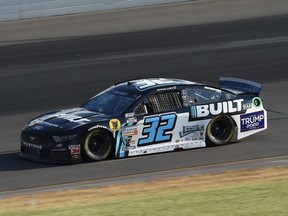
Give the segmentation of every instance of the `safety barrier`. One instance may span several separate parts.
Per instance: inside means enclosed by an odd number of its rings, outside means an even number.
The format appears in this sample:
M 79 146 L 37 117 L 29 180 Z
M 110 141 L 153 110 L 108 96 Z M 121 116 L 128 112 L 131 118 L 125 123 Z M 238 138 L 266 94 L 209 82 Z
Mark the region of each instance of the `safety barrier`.
M 185 1 L 183 0 L 0 0 L 0 21 L 18 20 L 25 19 L 44 17 L 61 15 L 70 14 L 91 12 L 104 10 L 119 9 L 152 5 Z

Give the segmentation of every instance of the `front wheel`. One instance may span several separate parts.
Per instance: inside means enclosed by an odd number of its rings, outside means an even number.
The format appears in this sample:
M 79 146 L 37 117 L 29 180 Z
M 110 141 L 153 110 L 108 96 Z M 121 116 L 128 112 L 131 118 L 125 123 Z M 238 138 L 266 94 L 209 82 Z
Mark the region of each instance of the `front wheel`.
M 222 115 L 212 118 L 207 127 L 206 134 L 206 141 L 208 145 L 212 145 L 215 146 L 227 144 L 232 138 L 234 134 L 235 129 L 233 120 L 230 116 L 226 115 Z
M 112 153 L 113 145 L 113 139 L 111 135 L 110 135 L 108 131 L 100 130 L 102 129 L 98 129 L 90 132 L 87 136 L 84 142 L 83 149 L 83 156 L 84 160 L 89 161 L 98 161 L 107 159 Z

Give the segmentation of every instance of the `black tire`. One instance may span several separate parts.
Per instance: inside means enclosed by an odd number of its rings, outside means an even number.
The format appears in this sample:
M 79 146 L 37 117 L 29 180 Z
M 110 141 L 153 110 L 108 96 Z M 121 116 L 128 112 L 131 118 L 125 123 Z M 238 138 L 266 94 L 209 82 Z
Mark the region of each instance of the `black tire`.
M 212 119 L 209 123 L 206 130 L 206 142 L 208 146 L 215 146 L 224 145 L 230 142 L 234 134 L 235 128 L 234 122 L 232 118 L 230 116 L 226 115 L 220 115 L 213 118 Z
M 112 155 L 113 149 L 113 139 L 109 132 L 102 129 L 98 129 L 91 131 L 86 137 L 84 141 L 83 150 L 83 160 L 88 161 L 92 162 L 104 160 L 108 158 Z

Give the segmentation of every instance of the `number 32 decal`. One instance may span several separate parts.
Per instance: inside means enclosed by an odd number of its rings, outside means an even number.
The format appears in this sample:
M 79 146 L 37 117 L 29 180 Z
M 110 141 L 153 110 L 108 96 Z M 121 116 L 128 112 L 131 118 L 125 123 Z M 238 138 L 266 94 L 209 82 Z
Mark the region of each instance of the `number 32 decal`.
M 170 133 L 174 128 L 176 123 L 177 115 L 173 113 L 172 114 L 168 114 L 146 118 L 145 117 L 144 124 L 144 128 L 142 132 L 142 135 L 146 137 L 139 139 L 138 145 L 147 145 L 164 142 L 170 142 L 172 138 L 172 134 Z

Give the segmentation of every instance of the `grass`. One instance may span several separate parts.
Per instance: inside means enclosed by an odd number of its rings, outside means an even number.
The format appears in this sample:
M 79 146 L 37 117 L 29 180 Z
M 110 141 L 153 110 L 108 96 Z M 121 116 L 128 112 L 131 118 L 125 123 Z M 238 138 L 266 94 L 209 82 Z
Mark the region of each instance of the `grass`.
M 288 209 L 288 167 L 273 168 L 256 170 L 235 171 L 213 174 L 198 175 L 194 176 L 138 183 L 111 186 L 99 188 L 53 192 L 8 198 L 0 200 L 0 215 L 11 216 L 49 216 L 72 216 L 76 215 L 87 216 L 95 215 L 108 216 L 137 215 L 141 216 L 148 215 L 170 216 L 175 215 L 219 216 L 225 215 L 240 216 L 244 215 L 259 216 L 282 216 L 287 215 Z

